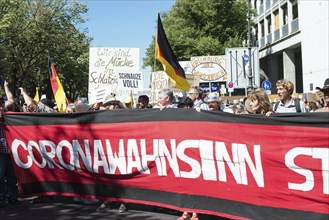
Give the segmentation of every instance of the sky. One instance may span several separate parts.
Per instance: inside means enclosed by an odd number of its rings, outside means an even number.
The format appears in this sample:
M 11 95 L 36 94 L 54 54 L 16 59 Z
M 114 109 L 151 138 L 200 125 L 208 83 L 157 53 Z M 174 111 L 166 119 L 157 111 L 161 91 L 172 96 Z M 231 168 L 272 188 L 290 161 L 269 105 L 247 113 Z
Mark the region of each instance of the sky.
M 140 66 L 143 65 L 142 60 L 145 55 L 146 50 L 149 46 L 156 31 L 157 13 L 159 12 L 168 11 L 174 4 L 176 0 L 82 0 L 79 2 L 86 2 L 89 10 L 85 17 L 88 21 L 82 26 L 89 29 L 88 36 L 94 38 L 90 46 L 102 47 L 140 48 Z M 144 71 L 148 72 L 152 71 L 149 69 Z

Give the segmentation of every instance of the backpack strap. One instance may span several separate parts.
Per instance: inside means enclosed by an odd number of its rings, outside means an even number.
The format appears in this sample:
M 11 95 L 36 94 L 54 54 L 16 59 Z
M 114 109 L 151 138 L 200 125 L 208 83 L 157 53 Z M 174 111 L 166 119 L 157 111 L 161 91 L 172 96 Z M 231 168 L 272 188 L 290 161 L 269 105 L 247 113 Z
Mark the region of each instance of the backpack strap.
M 274 109 L 274 111 L 275 113 L 280 103 L 280 101 L 277 101 L 275 104 Z
M 300 103 L 301 100 L 299 98 L 295 98 L 297 99 L 294 99 L 295 103 L 296 112 L 301 112 L 301 108 Z M 275 113 L 279 105 L 280 101 L 279 101 L 277 102 L 276 102 L 274 107 L 274 111 Z
M 295 98 L 297 99 L 294 99 L 295 103 L 296 112 L 301 112 L 301 108 L 300 103 L 301 100 L 299 98 Z

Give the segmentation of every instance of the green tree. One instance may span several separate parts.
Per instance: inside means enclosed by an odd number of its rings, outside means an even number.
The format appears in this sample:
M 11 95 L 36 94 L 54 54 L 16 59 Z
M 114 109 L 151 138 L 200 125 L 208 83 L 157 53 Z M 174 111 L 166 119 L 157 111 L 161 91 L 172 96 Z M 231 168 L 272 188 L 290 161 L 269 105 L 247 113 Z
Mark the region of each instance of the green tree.
M 51 57 L 68 98 L 73 99 L 80 95 L 87 95 L 88 81 L 88 52 L 89 44 L 91 39 L 87 37 L 86 30 L 81 30 L 77 28 L 78 25 L 85 22 L 82 16 L 87 12 L 86 4 L 75 1 L 63 0 L 0 0 L 0 75 L 10 82 L 11 88 L 15 94 L 18 87 L 24 87 L 32 97 L 35 92 L 35 87 L 39 85 L 41 93 L 46 93 L 49 89 L 48 56 L 52 56 Z
M 243 42 L 246 38 L 247 34 L 247 4 L 246 0 L 227 0 L 223 1 L 215 0 L 177 0 L 168 13 L 162 13 L 162 21 L 169 42 L 178 60 L 190 60 L 192 56 L 215 55 L 221 55 L 225 53 L 225 48 L 242 46 Z M 155 45 L 154 37 L 146 52 L 146 56 L 143 61 L 144 67 L 149 66 L 153 67 L 154 63 Z M 156 70 L 163 69 L 158 61 Z

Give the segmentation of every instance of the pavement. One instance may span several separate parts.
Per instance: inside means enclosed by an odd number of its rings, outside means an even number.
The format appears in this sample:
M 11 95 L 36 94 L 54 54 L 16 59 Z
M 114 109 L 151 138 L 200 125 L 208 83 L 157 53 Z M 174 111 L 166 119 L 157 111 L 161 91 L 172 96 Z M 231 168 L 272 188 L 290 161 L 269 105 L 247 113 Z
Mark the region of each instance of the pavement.
M 20 200 L 20 204 L 11 205 L 11 204 L 4 207 L 0 207 L 0 220 L 23 220 L 27 219 L 36 220 L 67 220 L 78 219 L 87 220 L 91 219 L 104 220 L 157 220 L 177 220 L 182 213 L 177 211 L 163 208 L 136 204 L 127 204 L 128 211 L 124 213 L 119 213 L 118 211 L 119 203 L 111 203 L 111 208 L 101 212 L 96 212 L 96 208 L 100 206 L 101 202 L 86 205 L 82 203 L 76 202 L 70 197 L 55 196 L 51 199 L 41 203 L 34 204 L 31 202 L 33 198 Z M 199 220 L 223 220 L 226 218 L 215 217 L 217 216 L 199 215 Z

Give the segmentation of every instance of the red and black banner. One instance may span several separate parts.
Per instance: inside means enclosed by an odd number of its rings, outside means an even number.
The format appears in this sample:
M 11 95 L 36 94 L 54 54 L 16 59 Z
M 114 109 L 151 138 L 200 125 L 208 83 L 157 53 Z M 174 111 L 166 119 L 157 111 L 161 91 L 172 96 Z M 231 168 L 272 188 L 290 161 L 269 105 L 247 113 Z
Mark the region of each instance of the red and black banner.
M 255 115 L 236 115 L 224 113 L 204 112 L 197 112 L 191 109 L 166 109 L 162 111 L 150 109 L 140 110 L 98 111 L 83 113 L 66 114 L 56 113 L 52 114 L 40 113 L 36 114 L 8 113 L 4 114 L 6 138 L 11 151 L 20 189 L 24 196 L 43 195 L 80 195 L 107 200 L 146 204 L 186 211 L 243 219 L 329 219 L 329 113 L 280 114 L 270 117 Z

